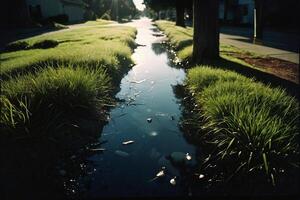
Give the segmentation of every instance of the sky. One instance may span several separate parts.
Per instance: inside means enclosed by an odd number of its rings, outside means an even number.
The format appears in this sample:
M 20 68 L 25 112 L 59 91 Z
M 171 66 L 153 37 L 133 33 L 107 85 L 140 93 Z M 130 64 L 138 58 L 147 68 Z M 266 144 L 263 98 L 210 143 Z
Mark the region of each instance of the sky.
M 143 2 L 143 0 L 133 0 L 137 8 L 137 9 L 142 10 L 146 7 L 142 4 Z

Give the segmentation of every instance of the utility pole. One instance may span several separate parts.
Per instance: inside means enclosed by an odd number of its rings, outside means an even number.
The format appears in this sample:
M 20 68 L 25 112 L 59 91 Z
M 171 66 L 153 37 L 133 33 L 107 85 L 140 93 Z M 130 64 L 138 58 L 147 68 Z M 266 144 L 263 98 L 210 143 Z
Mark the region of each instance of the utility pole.
M 257 34 L 257 20 L 256 9 L 255 7 L 253 13 L 254 11 L 254 35 L 253 36 L 255 41 Z

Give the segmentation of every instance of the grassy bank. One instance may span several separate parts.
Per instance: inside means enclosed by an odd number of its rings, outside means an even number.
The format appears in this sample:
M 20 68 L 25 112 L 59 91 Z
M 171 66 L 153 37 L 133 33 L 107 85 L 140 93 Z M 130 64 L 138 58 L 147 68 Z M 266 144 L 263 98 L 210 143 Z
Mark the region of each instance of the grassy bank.
M 46 34 L 15 42 L 14 44 L 10 44 L 10 48 L 0 54 L 1 64 L 1 70 L 0 74 L 1 78 L 1 115 L 0 122 L 2 131 L 0 136 L 15 136 L 19 137 L 28 136 L 45 136 L 59 134 L 59 130 L 63 130 L 66 126 L 70 125 L 78 127 L 78 119 L 90 119 L 96 116 L 103 115 L 103 107 L 110 102 L 115 88 L 118 87 L 119 82 L 124 73 L 128 70 L 132 63 L 131 56 L 135 44 L 134 40 L 136 32 L 134 28 L 113 25 L 113 28 L 105 25 L 111 22 L 103 23 L 103 19 L 102 21 L 89 22 L 79 27 L 53 33 Z
M 190 61 L 192 56 L 193 46 L 193 28 L 189 27 L 185 28 L 177 26 L 175 26 L 174 22 L 166 21 L 160 20 L 162 21 L 156 21 L 155 23 L 158 27 L 161 30 L 168 36 L 170 44 L 171 44 L 173 48 L 177 51 L 177 55 L 180 60 L 181 58 L 181 61 Z M 220 47 L 220 51 L 221 57 L 237 62 L 246 66 L 253 67 L 242 60 L 233 57 L 228 54 L 230 53 L 238 53 L 247 54 L 255 57 L 259 56 L 252 52 L 247 52 L 233 46 L 221 44 Z
M 92 26 L 88 25 L 80 28 L 67 30 L 66 31 L 30 38 L 22 42 L 28 43 L 29 48 L 11 52 L 6 52 L 1 54 L 1 77 L 6 79 L 13 75 L 31 71 L 31 72 L 44 67 L 48 65 L 48 63 L 72 63 L 84 65 L 101 65 L 109 71 L 112 72 L 121 70 L 123 64 L 128 64 L 131 62 L 130 58 L 131 50 L 134 46 L 135 29 L 127 27 L 115 26 L 112 28 L 106 26 L 96 25 Z M 33 48 L 36 43 L 40 43 L 51 40 L 59 43 L 57 46 L 52 46 L 41 48 Z
M 186 88 L 188 92 L 193 98 L 196 105 L 195 109 L 196 113 L 193 120 L 196 127 L 196 135 L 197 141 L 212 145 L 213 152 L 209 159 L 205 161 L 207 165 L 215 163 L 221 168 L 225 169 L 227 179 L 243 174 L 251 178 L 251 176 L 261 177 L 276 185 L 278 177 L 291 169 L 298 169 L 299 163 L 299 145 L 298 141 L 299 137 L 299 104 L 297 100 L 289 95 L 281 88 L 275 88 L 256 81 L 234 72 L 225 70 L 221 63 L 216 62 L 215 67 L 199 66 L 189 69 L 186 81 Z M 163 21 L 157 21 L 156 24 L 168 37 L 171 45 L 177 52 L 177 56 L 183 61 L 190 61 L 192 54 L 192 38 L 193 32 L 192 28 L 184 28 L 175 26 L 173 22 Z M 222 58 L 241 65 L 243 68 L 254 67 L 239 59 L 232 57 L 228 53 L 234 53 L 247 54 L 254 57 L 258 56 L 231 46 L 220 45 L 220 53 Z
M 199 66 L 189 70 L 187 77 L 187 87 L 190 93 L 194 95 L 195 102 L 199 107 L 197 115 L 199 116 L 198 120 L 199 137 L 205 138 L 205 141 L 214 145 L 216 149 L 215 157 L 213 159 L 227 163 L 229 166 L 230 175 L 243 174 L 265 174 L 268 179 L 275 185 L 276 179 L 282 171 L 286 171 L 294 167 L 299 166 L 299 146 L 298 142 L 299 136 L 299 105 L 296 99 L 287 95 L 285 91 L 279 88 L 272 88 L 263 84 L 259 83 L 233 72 L 203 66 Z

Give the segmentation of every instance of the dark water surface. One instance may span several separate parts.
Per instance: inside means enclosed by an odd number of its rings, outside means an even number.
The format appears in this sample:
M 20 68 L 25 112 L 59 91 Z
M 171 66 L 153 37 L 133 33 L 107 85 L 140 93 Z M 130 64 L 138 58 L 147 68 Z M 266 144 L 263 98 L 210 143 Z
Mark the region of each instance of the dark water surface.
M 174 186 L 170 184 L 170 179 L 175 176 L 179 177 L 179 171 L 165 158 L 173 152 L 178 152 L 189 153 L 194 159 L 195 147 L 187 143 L 178 127 L 179 118 L 181 117 L 180 105 L 173 92 L 172 86 L 182 83 L 185 77 L 184 70 L 172 67 L 165 48 L 161 43 L 164 38 L 156 36 L 157 32 L 150 19 L 144 18 L 130 23 L 130 25 L 136 27 L 138 32 L 136 42 L 141 45 L 135 51 L 132 57 L 136 64 L 122 80 L 119 92 L 116 97 L 125 101 L 121 103 L 111 111 L 109 123 L 104 128 L 100 141 L 108 141 L 100 147 L 107 149 L 104 152 L 91 156 L 88 160 L 93 162 L 95 168 L 89 188 L 87 197 L 150 196 L 165 196 L 184 195 L 188 191 L 179 183 Z M 149 181 L 155 176 L 162 166 L 166 166 L 166 176 L 160 179 Z M 133 140 L 135 143 L 128 145 L 123 145 L 122 141 Z M 151 123 L 147 122 L 149 118 L 153 119 Z

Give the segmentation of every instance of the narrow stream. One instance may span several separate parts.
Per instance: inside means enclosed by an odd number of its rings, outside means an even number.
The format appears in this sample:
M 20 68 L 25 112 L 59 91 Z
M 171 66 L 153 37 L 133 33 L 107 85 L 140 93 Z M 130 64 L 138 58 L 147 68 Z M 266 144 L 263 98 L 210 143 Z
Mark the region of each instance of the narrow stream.
M 179 102 L 176 98 L 173 91 L 172 86 L 182 82 L 185 78 L 185 74 L 184 70 L 172 67 L 165 48 L 161 43 L 163 37 L 157 37 L 157 32 L 150 19 L 144 18 L 130 23 L 130 25 L 136 27 L 138 31 L 136 42 L 141 45 L 135 51 L 132 57 L 136 64 L 122 80 L 120 93 L 116 97 L 125 101 L 121 103 L 111 111 L 109 123 L 104 128 L 100 141 L 108 141 L 100 147 L 107 149 L 103 152 L 92 156 L 87 159 L 94 163 L 95 170 L 87 196 L 94 198 L 100 197 L 153 196 L 173 196 L 184 195 L 187 191 L 181 184 L 171 185 L 170 180 L 175 176 L 180 177 L 179 171 L 173 166 L 167 158 L 167 156 L 174 152 L 189 153 L 193 159 L 195 152 L 195 147 L 187 143 L 178 127 L 179 118 L 181 117 L 181 112 Z M 166 168 L 166 176 L 160 179 L 152 180 L 164 165 Z M 129 145 L 123 145 L 122 142 L 132 140 L 135 142 Z

